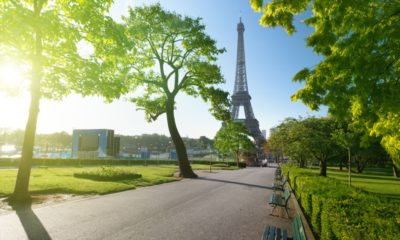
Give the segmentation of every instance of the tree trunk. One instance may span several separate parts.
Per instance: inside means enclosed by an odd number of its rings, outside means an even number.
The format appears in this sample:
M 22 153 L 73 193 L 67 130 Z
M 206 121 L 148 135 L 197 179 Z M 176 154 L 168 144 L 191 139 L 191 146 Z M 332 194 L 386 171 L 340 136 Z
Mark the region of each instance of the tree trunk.
M 236 158 L 237 166 L 239 169 L 239 151 L 236 151 Z
M 395 164 L 392 165 L 392 166 L 394 177 L 400 178 L 398 177 L 400 177 L 400 173 L 398 168 L 397 168 Z
M 174 115 L 174 98 L 167 100 L 166 112 L 169 131 L 171 135 L 172 140 L 174 143 L 176 150 L 180 171 L 180 177 L 187 178 L 196 178 L 198 177 L 193 171 L 190 165 L 190 163 L 188 159 L 186 148 L 177 128 Z
M 327 164 L 326 160 L 320 160 L 320 176 L 322 176 L 326 177 L 327 175 Z
M 351 151 L 349 147 L 348 150 L 348 162 L 349 166 L 348 164 L 349 174 L 349 186 L 351 186 Z
M 31 100 L 28 118 L 24 134 L 24 138 L 22 150 L 22 154 L 17 175 L 15 187 L 14 192 L 12 198 L 17 201 L 25 201 L 30 199 L 29 190 L 29 186 L 30 176 L 32 164 L 33 150 L 36 131 L 37 121 L 39 112 L 40 100 L 41 96 L 40 83 L 42 75 L 42 64 L 41 60 L 42 56 L 42 39 L 41 34 L 37 30 L 35 38 L 35 54 L 32 59 L 32 80 L 30 88 L 31 96 Z M 35 5 L 35 14 L 39 15 L 41 6 Z
M 343 160 L 344 159 L 340 158 L 339 166 L 339 170 L 342 171 L 343 169 Z
M 303 157 L 300 157 L 299 162 L 300 163 L 299 166 L 300 168 L 304 168 L 305 166 L 305 161 Z

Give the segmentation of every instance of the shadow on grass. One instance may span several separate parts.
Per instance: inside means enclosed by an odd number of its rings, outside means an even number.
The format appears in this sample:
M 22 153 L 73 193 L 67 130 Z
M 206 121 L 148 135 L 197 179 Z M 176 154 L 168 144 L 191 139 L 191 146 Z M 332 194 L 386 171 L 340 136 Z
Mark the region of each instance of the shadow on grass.
M 378 196 L 386 199 L 398 201 L 400 204 L 400 195 L 396 194 L 384 194 L 371 192 L 374 194 Z
M 368 168 L 364 170 L 364 174 L 380 175 L 389 176 L 393 176 L 393 170 L 390 168 Z
M 400 188 L 400 180 L 398 183 L 394 182 L 393 183 L 389 182 L 386 181 L 388 180 L 383 180 L 381 181 L 377 180 L 369 181 L 363 180 L 363 178 L 352 177 L 352 182 L 359 183 L 359 184 L 372 185 L 391 185 L 396 186 L 397 184 Z M 346 183 L 348 180 L 349 179 L 346 179 Z
M 49 234 L 44 226 L 40 220 L 33 211 L 31 207 L 31 201 L 27 202 L 21 203 L 13 203 L 12 206 L 16 213 L 21 223 L 28 238 L 28 239 L 32 239 L 51 240 L 51 238 Z
M 265 186 L 252 184 L 231 181 L 218 179 L 209 178 L 199 177 L 200 178 L 195 178 L 192 180 L 202 180 L 209 181 L 220 182 L 224 183 L 240 185 L 250 187 L 266 189 L 273 190 L 273 189 L 274 188 Z
M 94 191 L 85 191 L 73 190 L 66 188 L 48 188 L 50 189 L 46 189 L 30 191 L 30 194 L 34 195 L 38 195 L 42 194 L 46 195 L 51 194 L 74 194 L 78 195 L 89 194 L 99 194 L 98 192 Z
M 385 180 L 386 181 L 400 182 L 400 178 L 396 178 L 391 176 L 385 175 L 366 174 L 364 173 L 358 174 L 360 173 L 352 173 L 352 178 L 357 178 L 374 180 L 381 181 Z M 344 172 L 333 172 L 331 171 L 327 173 L 329 177 L 329 173 L 330 174 L 342 177 L 344 178 L 349 176 Z

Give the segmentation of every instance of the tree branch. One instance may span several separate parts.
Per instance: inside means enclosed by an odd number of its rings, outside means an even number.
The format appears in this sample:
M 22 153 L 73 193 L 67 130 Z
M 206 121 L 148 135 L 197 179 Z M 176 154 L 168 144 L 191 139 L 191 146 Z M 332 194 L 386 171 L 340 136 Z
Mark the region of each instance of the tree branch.
M 175 75 L 174 89 L 172 93 L 174 96 L 178 93 L 179 89 L 178 87 L 179 85 L 179 69 L 174 69 Z
M 159 54 L 154 45 L 154 44 L 151 39 L 151 35 L 150 37 L 145 37 L 146 40 L 150 45 L 152 51 L 155 55 L 157 58 L 157 59 L 161 59 L 160 55 Z
M 186 72 L 178 86 L 178 88 L 179 90 L 183 88 L 185 83 L 186 83 L 188 79 L 190 79 L 189 75 L 191 72 L 189 71 L 187 72 Z
M 165 112 L 164 110 L 153 114 L 150 113 L 148 114 L 151 120 L 153 121 L 157 120 L 158 117 L 166 112 L 166 110 Z M 142 110 L 146 111 L 146 109 L 144 108 L 136 108 L 136 110 Z

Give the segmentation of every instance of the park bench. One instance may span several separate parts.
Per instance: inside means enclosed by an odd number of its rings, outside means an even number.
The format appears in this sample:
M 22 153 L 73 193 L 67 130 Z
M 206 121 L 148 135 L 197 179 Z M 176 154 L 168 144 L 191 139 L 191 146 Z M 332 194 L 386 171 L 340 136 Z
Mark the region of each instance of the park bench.
M 288 208 L 288 203 L 290 196 L 290 192 L 288 189 L 284 189 L 283 194 L 283 195 L 277 192 L 273 192 L 269 204 L 273 206 L 273 209 L 270 215 L 273 215 L 274 212 L 277 206 L 278 207 L 284 208 L 289 219 Z
M 286 228 L 281 229 L 281 228 L 270 225 L 267 225 L 264 231 L 261 239 L 264 240 L 284 240 L 288 239 L 287 232 Z M 291 228 L 292 238 L 290 239 L 297 240 L 307 240 L 303 224 L 302 223 L 301 217 L 298 213 L 294 219 Z
M 276 191 L 283 191 L 284 189 L 285 184 L 287 183 L 287 179 L 285 178 L 281 179 L 284 181 L 275 181 L 272 186 L 273 190 Z
M 275 181 L 281 181 L 283 177 L 281 170 L 278 168 L 275 172 Z

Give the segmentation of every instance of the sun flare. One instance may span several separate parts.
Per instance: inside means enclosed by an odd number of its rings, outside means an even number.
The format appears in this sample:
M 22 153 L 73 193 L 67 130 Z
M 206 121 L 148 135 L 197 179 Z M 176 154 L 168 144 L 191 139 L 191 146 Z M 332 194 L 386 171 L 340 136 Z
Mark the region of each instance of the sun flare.
M 18 65 L 14 63 L 10 62 L 6 63 L 4 62 L 0 62 L 0 90 L 2 90 L 8 92 L 12 92 L 19 91 L 23 88 L 26 83 L 26 75 L 24 69 Z

